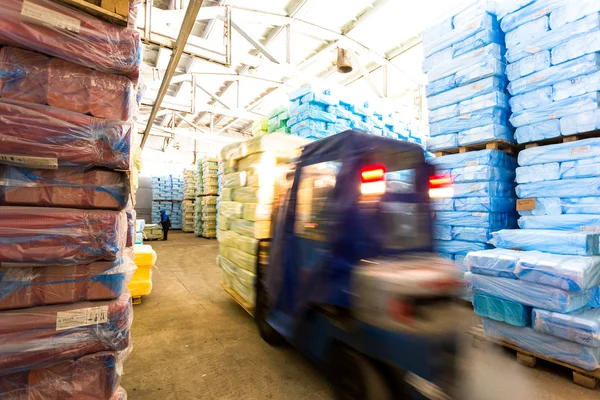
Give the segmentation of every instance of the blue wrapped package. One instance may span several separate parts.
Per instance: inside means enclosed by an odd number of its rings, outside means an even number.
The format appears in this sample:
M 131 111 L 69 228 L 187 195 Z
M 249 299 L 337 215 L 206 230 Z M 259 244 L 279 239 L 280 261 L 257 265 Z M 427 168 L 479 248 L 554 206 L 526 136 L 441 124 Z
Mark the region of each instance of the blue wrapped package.
M 600 10 L 600 3 L 595 0 L 579 0 L 577 1 L 565 1 L 565 4 L 559 8 L 553 11 L 550 15 L 550 29 L 557 29 L 564 25 L 578 20 L 584 17 Z
M 487 59 L 475 64 L 470 64 L 463 66 L 461 70 L 450 76 L 445 77 L 438 80 L 434 81 L 426 86 L 426 95 L 430 96 L 465 85 L 491 76 L 502 77 L 505 75 L 506 69 L 504 62 L 493 59 Z
M 583 178 L 581 179 L 568 179 L 527 183 L 517 185 L 516 190 L 517 197 L 522 198 L 553 197 L 595 197 L 600 196 L 600 178 Z
M 310 120 L 321 121 L 327 123 L 335 123 L 338 118 L 334 115 L 314 108 L 310 108 L 310 109 L 299 114 L 291 116 L 287 123 L 288 127 L 291 127 L 306 120 Z
M 490 30 L 482 30 L 467 38 L 459 42 L 452 45 L 453 55 L 456 57 L 473 51 L 492 43 L 502 44 L 504 39 L 504 35 L 498 27 Z
M 500 182 L 490 181 L 488 182 L 484 182 L 462 183 L 453 185 L 455 198 L 466 197 L 480 197 L 484 196 L 493 197 L 514 197 L 514 183 L 510 182 Z
M 505 16 L 518 10 L 532 3 L 537 0 L 504 0 L 496 2 L 495 8 L 495 12 L 499 20 L 502 20 Z
M 559 45 L 552 49 L 552 56 L 551 60 L 553 65 L 558 65 L 567 61 L 576 59 L 585 55 L 600 51 L 600 31 L 596 31 L 576 38 Z
M 534 330 L 543 334 L 559 337 L 572 342 L 581 344 L 589 347 L 596 348 L 600 348 L 600 309 L 586 309 L 568 314 L 563 314 L 535 308 L 532 312 L 532 321 Z
M 600 176 L 600 156 L 592 158 L 574 161 L 567 161 L 560 164 L 560 179 L 584 178 Z
M 549 31 L 550 30 L 549 23 L 549 16 L 544 16 L 542 17 L 522 25 L 505 34 L 506 46 L 508 49 L 513 48 L 522 43 L 528 43 L 533 40 Z
M 507 62 L 512 63 L 536 53 L 545 50 L 549 50 L 559 45 L 564 42 L 600 29 L 600 21 L 599 14 L 595 13 L 578 21 L 563 26 L 555 30 L 551 30 L 546 34 L 508 49 L 506 55 Z
M 454 44 L 464 40 L 472 36 L 481 31 L 493 30 L 497 23 L 496 19 L 491 15 L 486 13 L 475 18 L 468 24 L 445 33 L 442 35 L 435 35 L 431 33 L 427 35 L 427 39 L 423 40 L 424 57 L 427 57 Z M 439 28 L 434 29 L 439 31 Z
M 438 65 L 444 63 L 451 61 L 454 56 L 453 48 L 449 47 L 445 49 L 431 55 L 423 60 L 422 66 L 422 70 L 424 74 L 425 74 L 432 69 Z M 427 40 L 424 32 L 423 41 Z
M 457 226 L 472 227 L 487 228 L 492 230 L 496 230 L 510 228 L 515 226 L 514 221 L 514 215 L 510 213 L 495 213 L 473 212 L 435 212 L 435 223 L 439 225 Z
M 503 5 L 504 1 L 498 1 L 497 6 L 500 11 L 500 15 L 504 14 L 507 9 L 514 9 L 514 11 L 508 13 L 502 17 L 501 28 L 506 33 L 507 33 L 520 26 L 544 16 L 559 8 L 564 4 L 564 0 L 532 0 L 534 1 L 521 0 L 516 3 L 523 7 L 515 8 L 515 0 L 509 0 L 507 5 Z
M 307 112 L 314 110 L 318 112 L 323 112 L 326 110 L 326 106 L 318 103 L 308 102 L 306 103 L 302 103 L 296 106 L 295 103 L 291 103 L 290 108 L 290 116 L 297 117 L 301 114 Z M 274 118 L 276 124 L 279 122 L 279 118 Z M 289 120 L 289 115 L 288 118 Z
M 551 145 L 540 146 L 527 149 L 520 152 L 518 156 L 518 163 L 522 166 L 555 162 L 570 161 L 595 157 L 600 156 L 600 138 L 591 138 L 577 141 Z
M 483 323 L 484 331 L 487 336 L 493 339 L 510 342 L 525 350 L 581 368 L 585 370 L 592 371 L 600 367 L 600 349 L 591 347 L 568 341 L 549 335 L 538 333 L 534 329 L 526 327 L 518 327 L 484 318 Z
M 585 307 L 593 298 L 594 292 L 590 291 L 584 292 L 568 292 L 563 290 L 548 286 L 541 285 L 517 279 L 511 279 L 473 274 L 472 277 L 474 292 L 517 302 L 528 306 L 560 312 L 571 312 Z
M 470 242 L 455 240 L 446 241 L 442 240 L 434 240 L 434 247 L 438 253 L 444 253 L 456 255 L 467 255 L 469 252 L 482 250 L 491 248 L 491 245 L 486 243 Z
M 561 136 L 561 127 L 560 120 L 555 119 L 518 127 L 515 131 L 514 137 L 517 143 L 521 144 L 553 138 Z
M 430 203 L 432 209 L 436 211 L 454 211 L 454 199 L 450 198 L 448 199 L 432 199 Z
M 512 182 L 515 178 L 515 173 L 513 170 L 485 165 L 476 165 L 478 166 L 473 166 L 451 169 L 450 173 L 455 183 L 485 181 L 497 181 Z
M 470 99 L 486 94 L 494 92 L 503 92 L 506 86 L 506 79 L 495 77 L 490 77 L 458 88 L 452 89 L 437 95 L 428 98 L 428 104 L 429 110 L 433 110 Z
M 324 107 L 329 106 L 334 106 L 340 103 L 338 99 L 330 94 L 326 94 L 317 92 L 312 92 L 305 95 L 300 99 L 300 103 L 303 104 L 309 103 L 314 104 L 318 104 Z
M 428 160 L 429 163 L 436 166 L 441 169 L 451 169 L 469 166 L 485 165 L 508 168 L 516 168 L 516 158 L 503 152 L 496 150 L 483 150 L 471 152 L 454 154 L 435 158 Z M 600 154 L 600 139 L 598 145 Z
M 454 18 L 450 17 L 430 27 L 423 32 L 423 41 L 429 43 L 434 42 L 442 35 L 446 35 L 451 33 L 454 27 L 453 24 L 453 19 Z
M 455 257 L 453 254 L 445 253 L 438 253 L 438 256 L 445 259 L 451 260 L 453 261 Z
M 542 122 L 577 114 L 588 111 L 594 111 L 600 109 L 600 101 L 599 92 L 595 92 L 567 99 L 536 108 L 512 114 L 510 121 L 517 128 L 523 126 Z
M 548 86 L 543 88 L 538 89 L 519 95 L 511 97 L 509 101 L 511 108 L 512 112 L 514 113 L 523 111 L 527 109 L 531 109 L 535 108 L 552 103 L 553 101 L 553 92 L 552 87 Z
M 508 110 L 510 106 L 509 105 L 508 95 L 502 92 L 491 92 L 491 93 L 473 98 L 462 102 L 434 110 L 429 113 L 429 122 L 432 123 L 466 114 L 469 114 L 476 111 L 493 107 L 502 108 Z
M 465 264 L 468 270 L 475 274 L 512 279 L 517 279 L 514 270 L 522 252 L 513 250 L 501 249 L 489 249 L 491 250 L 486 250 L 468 253 L 465 259 Z
M 496 124 L 473 128 L 458 133 L 458 143 L 460 146 L 464 146 L 473 144 L 484 143 L 496 140 L 502 140 L 513 143 L 514 141 L 513 129 L 506 126 L 508 123 L 501 125 Z
M 494 212 L 507 213 L 514 212 L 516 205 L 516 198 L 498 197 L 468 197 L 466 198 L 460 198 L 454 199 L 454 210 L 464 212 Z
M 518 211 L 519 215 L 524 216 L 534 216 L 555 215 L 559 215 L 563 214 L 561 199 L 557 197 L 549 197 L 545 198 L 535 198 L 535 208 L 531 210 L 524 210 Z
M 581 76 L 555 84 L 552 89 L 552 95 L 553 101 L 559 101 L 564 99 L 581 95 L 592 92 L 600 91 L 600 72 L 590 74 Z
M 513 81 L 536 72 L 549 68 L 551 64 L 551 56 L 549 51 L 546 50 L 524 58 L 514 63 L 507 65 L 506 71 L 509 81 Z
M 433 239 L 447 241 L 452 240 L 452 227 L 448 226 L 438 225 L 434 225 L 433 230 Z
M 589 54 L 562 64 L 552 66 L 529 75 L 510 82 L 507 88 L 510 94 L 514 96 L 547 86 L 553 85 L 559 82 L 600 71 L 600 55 L 596 54 Z
M 483 0 L 478 0 L 468 3 L 465 8 L 458 12 L 452 19 L 454 28 L 461 27 L 471 23 L 472 20 L 478 17 L 487 12 L 493 13 L 493 10 L 495 10 L 495 1 Z
M 600 108 L 593 111 L 589 111 L 565 117 L 561 118 L 560 125 L 562 135 L 566 136 L 593 131 L 599 129 L 600 129 Z
M 472 227 L 452 227 L 451 234 L 451 240 L 456 240 L 472 242 L 481 242 L 486 243 L 490 240 L 491 236 L 491 232 L 489 229 Z
M 311 119 L 304 119 L 300 121 L 293 124 L 289 126 L 292 133 L 297 134 L 298 131 L 302 129 L 327 130 L 327 126 L 325 122 Z M 292 118 L 287 122 L 292 121 Z
M 578 214 L 564 214 L 557 216 L 524 216 L 518 219 L 518 224 L 521 229 L 543 229 L 563 231 L 572 231 L 595 232 L 600 231 L 600 215 L 596 214 L 586 214 L 582 215 Z M 567 181 L 559 181 L 563 183 Z
M 504 322 L 508 324 L 521 327 L 530 326 L 531 324 L 531 316 L 532 308 L 512 301 L 497 298 L 480 294 L 475 294 L 473 298 L 474 311 L 478 316 L 489 318 L 496 321 Z
M 435 137 L 431 137 L 427 139 L 427 151 L 434 151 L 450 149 L 458 147 L 457 134 L 448 134 L 446 135 L 440 135 Z
M 461 79 L 459 77 L 466 77 L 470 73 L 465 70 L 473 70 L 474 67 L 478 66 L 482 66 L 487 62 L 496 60 L 497 61 L 503 61 L 503 49 L 501 45 L 493 43 L 484 47 L 464 55 L 449 60 L 443 64 L 439 64 L 430 70 L 427 74 L 428 81 L 433 82 L 449 76 L 455 76 L 457 81 L 464 81 L 464 83 L 468 83 L 465 78 Z
M 501 230 L 493 233 L 490 243 L 499 248 L 524 250 L 529 251 L 539 251 L 565 255 L 584 256 L 591 256 L 600 255 L 598 241 L 598 234 L 587 233 L 583 232 L 564 232 L 549 230 L 539 230 L 513 229 L 511 230 Z
M 552 163 L 540 164 L 515 168 L 516 176 L 515 182 L 521 184 L 525 183 L 545 181 L 561 179 L 560 164 L 556 162 Z
M 489 109 L 479 110 L 469 114 L 459 115 L 461 116 L 430 124 L 430 135 L 435 136 L 467 130 L 493 124 L 507 126 L 509 114 L 505 109 L 499 108 L 487 108 Z
M 538 252 L 525 252 L 518 261 L 514 272 L 518 279 L 525 281 L 556 288 L 572 292 L 583 292 L 600 285 L 600 257 L 593 257 L 551 254 Z M 598 245 L 598 235 L 591 235 L 595 237 L 595 253 L 597 253 Z
M 451 118 L 459 116 L 459 103 L 443 107 L 429 112 L 429 123 L 433 123 Z
M 600 208 L 600 197 L 585 197 L 581 198 L 565 198 L 561 199 L 561 204 L 562 210 L 564 214 L 592 214 L 597 212 Z

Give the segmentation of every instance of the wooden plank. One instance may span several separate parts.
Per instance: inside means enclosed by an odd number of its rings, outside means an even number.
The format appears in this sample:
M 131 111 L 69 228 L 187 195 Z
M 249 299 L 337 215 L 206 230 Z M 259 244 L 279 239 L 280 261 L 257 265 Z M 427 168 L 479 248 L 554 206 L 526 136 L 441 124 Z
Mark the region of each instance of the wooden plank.
M 132 304 L 135 305 L 140 305 L 142 302 L 141 297 L 137 296 L 139 297 L 132 297 Z
M 565 136 L 561 136 L 529 143 L 527 143 L 523 146 L 526 148 L 530 148 L 544 145 L 564 143 L 568 143 L 577 141 L 589 138 L 595 138 L 600 137 L 600 130 L 579 133 L 575 135 Z
M 254 309 L 255 307 L 253 305 L 249 304 L 236 292 L 224 283 L 222 281 L 221 286 L 227 294 L 228 294 L 249 314 L 253 317 L 254 317 Z
M 56 2 L 60 3 L 76 8 L 89 14 L 96 17 L 119 26 L 127 26 L 128 22 L 128 11 L 126 15 L 120 15 L 115 12 L 110 11 L 94 4 L 83 0 L 53 0 Z
M 573 382 L 579 385 L 587 388 L 593 390 L 595 389 L 597 385 L 600 380 L 600 378 L 592 377 L 594 376 L 585 375 L 575 371 L 573 371 Z
M 474 144 L 470 145 L 461 146 L 457 148 L 448 149 L 435 152 L 435 155 L 439 157 L 440 156 L 459 153 L 461 154 L 474 151 L 478 151 L 482 150 L 491 149 L 501 151 L 513 155 L 517 152 L 518 146 L 512 143 L 507 142 L 503 140 L 496 140 L 491 142 Z

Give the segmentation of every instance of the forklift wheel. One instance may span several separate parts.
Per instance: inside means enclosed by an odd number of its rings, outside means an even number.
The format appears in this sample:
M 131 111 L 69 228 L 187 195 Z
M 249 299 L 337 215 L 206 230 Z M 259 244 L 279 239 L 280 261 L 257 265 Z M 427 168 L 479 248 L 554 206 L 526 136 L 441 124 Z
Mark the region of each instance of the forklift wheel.
M 267 343 L 273 346 L 279 346 L 285 343 L 283 336 L 278 332 L 266 321 L 269 311 L 269 307 L 268 294 L 261 284 L 257 287 L 256 298 L 255 315 L 255 320 L 258 327 L 261 338 Z
M 334 350 L 331 371 L 336 399 L 341 400 L 393 400 L 391 389 L 382 373 L 376 367 L 368 358 L 344 345 L 338 345 Z

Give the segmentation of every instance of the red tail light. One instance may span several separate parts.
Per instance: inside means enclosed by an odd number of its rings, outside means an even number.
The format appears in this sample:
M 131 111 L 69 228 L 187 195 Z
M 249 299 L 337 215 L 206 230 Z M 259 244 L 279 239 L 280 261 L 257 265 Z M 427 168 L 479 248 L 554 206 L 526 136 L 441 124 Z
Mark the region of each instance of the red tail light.
M 371 166 L 368 166 L 362 169 L 361 174 L 361 181 L 364 183 L 383 181 L 386 171 L 385 167 L 382 165 L 375 165 Z
M 431 176 L 429 179 L 429 194 L 430 198 L 449 198 L 453 196 L 454 192 L 452 186 L 453 182 L 451 176 Z

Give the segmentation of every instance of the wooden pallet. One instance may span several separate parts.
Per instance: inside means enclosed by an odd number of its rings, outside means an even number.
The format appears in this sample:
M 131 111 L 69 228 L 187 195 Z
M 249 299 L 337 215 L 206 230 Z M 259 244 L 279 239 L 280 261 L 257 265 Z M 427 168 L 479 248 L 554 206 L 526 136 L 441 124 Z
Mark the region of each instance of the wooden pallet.
M 129 0 L 103 0 L 99 2 L 80 0 L 53 0 L 55 1 L 81 10 L 93 16 L 114 24 L 121 26 L 127 26 L 128 22 L 129 6 Z M 101 3 L 98 5 L 93 3 Z
M 600 137 L 600 130 L 595 130 L 597 131 L 592 131 L 575 135 L 566 136 L 562 136 L 555 138 L 548 139 L 540 141 L 528 143 L 524 144 L 525 148 L 530 148 L 535 147 L 552 144 L 567 143 L 589 138 L 595 138 Z
M 224 283 L 222 281 L 221 286 L 224 291 L 232 297 L 250 316 L 254 317 L 254 309 L 255 309 L 254 305 L 252 305 L 248 303 L 236 292 Z
M 506 340 L 500 340 L 487 337 L 484 332 L 482 325 L 476 325 L 466 332 L 473 336 L 473 345 L 481 349 L 486 341 L 492 343 L 517 351 L 517 362 L 528 367 L 535 367 L 538 358 L 549 362 L 572 370 L 573 378 L 573 383 L 594 390 L 600 380 L 600 368 L 593 371 L 588 371 L 578 367 L 523 349 L 513 342 Z
M 517 153 L 519 146 L 516 145 L 503 140 L 497 140 L 490 142 L 463 146 L 456 148 L 443 150 L 435 152 L 436 157 L 447 155 L 461 153 L 465 153 L 474 151 L 487 150 L 494 149 L 492 150 L 497 150 L 513 155 Z
M 132 304 L 134 305 L 138 305 L 142 304 L 142 300 L 141 296 L 135 296 L 137 297 L 132 297 Z

